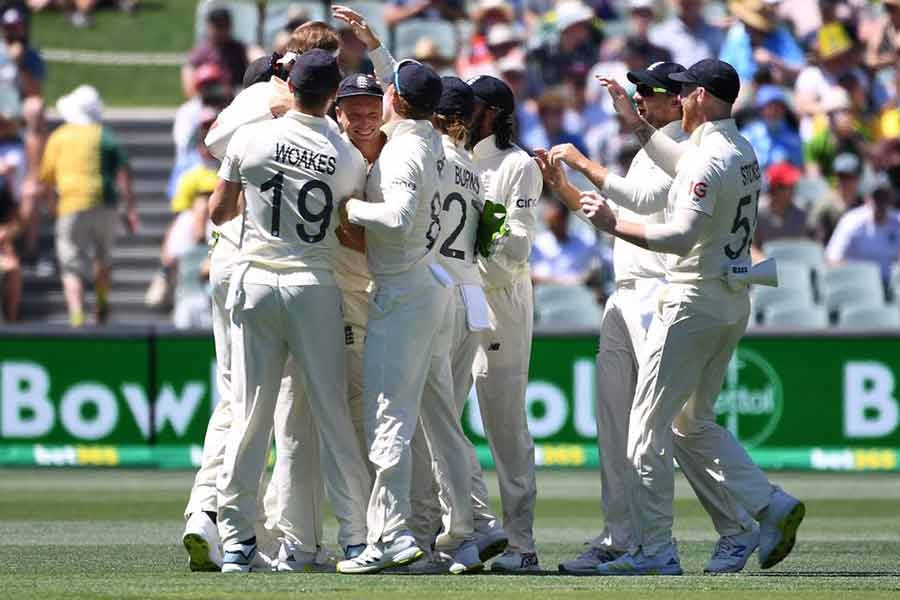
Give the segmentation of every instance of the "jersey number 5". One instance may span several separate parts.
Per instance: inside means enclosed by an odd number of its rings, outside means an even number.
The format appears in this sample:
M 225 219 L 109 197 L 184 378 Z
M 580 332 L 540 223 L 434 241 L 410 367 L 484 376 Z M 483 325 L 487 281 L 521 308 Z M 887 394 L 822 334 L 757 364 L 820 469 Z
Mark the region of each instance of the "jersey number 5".
M 743 231 L 743 238 L 738 248 L 734 251 L 730 244 L 725 245 L 724 250 L 727 257 L 732 260 L 738 259 L 747 248 L 756 222 L 756 216 L 754 213 L 754 223 L 752 227 L 748 217 L 743 214 L 743 209 L 752 203 L 752 195 L 748 195 L 740 198 L 737 209 L 731 232 L 733 234 Z M 756 205 L 757 211 L 760 192 L 756 191 Z
M 298 224 L 296 228 L 297 234 L 306 243 L 316 243 L 324 239 L 327 233 L 333 210 L 333 194 L 330 188 L 326 183 L 316 180 L 309 180 L 299 189 L 297 197 L 297 209 L 299 214 L 306 223 L 312 225 L 319 224 L 319 230 L 312 234 L 307 233 L 304 223 Z M 281 204 L 284 181 L 284 173 L 281 171 L 260 186 L 260 191 L 265 192 L 273 189 L 271 235 L 280 237 Z M 307 206 L 308 194 L 314 190 L 320 190 L 324 197 L 324 205 L 321 211 L 316 213 L 311 212 Z

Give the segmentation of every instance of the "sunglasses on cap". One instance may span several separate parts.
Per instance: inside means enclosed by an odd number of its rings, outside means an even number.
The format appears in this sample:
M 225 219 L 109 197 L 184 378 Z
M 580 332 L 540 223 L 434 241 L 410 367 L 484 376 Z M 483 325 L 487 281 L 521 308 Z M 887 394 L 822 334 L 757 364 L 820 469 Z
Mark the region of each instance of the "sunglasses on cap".
M 637 84 L 636 89 L 637 91 L 642 97 L 647 98 L 651 97 L 657 94 L 668 94 L 669 92 L 666 88 L 652 86 L 645 84 Z

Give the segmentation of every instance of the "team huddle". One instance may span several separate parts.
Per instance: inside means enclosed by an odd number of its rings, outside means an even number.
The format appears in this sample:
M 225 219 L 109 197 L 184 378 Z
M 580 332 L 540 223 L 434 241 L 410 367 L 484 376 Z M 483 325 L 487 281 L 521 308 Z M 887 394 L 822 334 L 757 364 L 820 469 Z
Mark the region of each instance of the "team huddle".
M 411 60 L 395 61 L 357 12 L 336 6 L 333 10 L 368 47 L 376 76 L 340 73 L 340 39 L 326 23 L 310 22 L 294 31 L 286 56 L 260 59 L 248 69 L 243 90 L 210 129 L 205 145 L 222 162 L 209 209 L 217 231 L 210 267 L 219 398 L 204 439 L 203 458 L 186 508 L 183 540 L 192 570 L 455 574 L 482 571 L 527 572 L 540 570 L 533 530 L 536 496 L 534 450 L 525 412 L 533 313 L 529 260 L 544 183 L 581 218 L 615 237 L 616 291 L 606 307 L 598 356 L 597 406 L 605 528 L 577 558 L 559 564 L 560 572 L 602 575 L 682 574 L 671 528 L 675 457 L 720 535 L 706 571 L 739 572 L 756 549 L 763 569 L 782 561 L 792 549 L 805 506 L 769 482 L 729 432 L 716 425 L 713 405 L 750 311 L 746 284 L 727 275 L 747 265 L 760 186 L 754 153 L 729 116 L 739 83 L 730 65 L 709 59 L 689 68 L 662 62 L 627 75 L 637 86 L 636 111 L 619 83 L 603 80 L 621 117 L 644 145 L 625 177 L 617 177 L 566 145 L 537 151 L 534 158 L 514 144 L 515 97 L 503 81 L 486 75 L 464 82 Z M 460 424 L 461 413 L 473 383 L 499 481 L 502 519 L 493 514 L 478 459 Z M 322 534 L 325 494 L 337 519 L 342 561 L 328 554 Z M 583 193 L 569 184 L 563 165 L 584 172 L 600 192 Z M 275 462 L 270 478 L 266 465 L 274 438 Z

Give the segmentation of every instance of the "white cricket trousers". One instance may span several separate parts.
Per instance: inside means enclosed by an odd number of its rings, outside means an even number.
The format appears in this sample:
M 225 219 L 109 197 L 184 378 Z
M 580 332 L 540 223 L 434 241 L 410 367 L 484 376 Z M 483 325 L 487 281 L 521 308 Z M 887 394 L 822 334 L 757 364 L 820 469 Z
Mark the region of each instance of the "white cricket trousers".
M 504 288 L 486 289 L 486 297 L 497 322 L 495 330 L 482 332 L 481 343 L 474 362 L 473 370 L 481 417 L 497 471 L 503 514 L 503 528 L 508 536 L 510 549 L 525 552 L 535 552 L 533 531 L 534 511 L 537 493 L 535 477 L 534 446 L 528 427 L 525 405 L 525 398 L 531 354 L 533 322 L 533 295 L 530 277 L 526 275 Z M 487 493 L 480 468 L 476 472 L 473 488 L 477 504 L 487 506 Z
M 625 486 L 625 481 L 630 465 L 627 458 L 627 446 L 629 422 L 638 376 L 638 361 L 665 282 L 660 279 L 645 278 L 621 281 L 607 302 L 603 318 L 597 355 L 596 408 L 598 443 L 601 459 L 601 495 L 605 529 L 590 544 L 607 547 L 617 551 L 627 551 L 631 545 L 631 526 Z M 732 502 L 722 503 L 719 492 L 711 488 L 715 482 L 699 463 L 681 451 L 680 438 L 675 437 L 675 456 L 701 502 L 711 517 L 718 533 L 723 536 L 736 534 L 753 525 L 752 518 Z
M 679 457 L 686 457 L 695 468 L 708 470 L 703 496 L 716 497 L 721 507 L 735 501 L 751 515 L 756 515 L 768 505 L 772 487 L 763 472 L 752 462 L 744 449 L 730 432 L 715 422 L 714 406 L 733 352 L 745 330 L 750 311 L 747 291 L 732 292 L 718 279 L 696 285 L 668 284 L 660 297 L 658 312 L 651 325 L 640 358 L 634 403 L 630 414 L 627 454 L 631 466 L 626 482 L 632 532 L 631 552 L 641 548 L 646 555 L 653 555 L 672 540 L 674 481 L 674 436 L 678 437 Z
M 349 532 L 364 525 L 367 474 L 356 444 L 346 442 L 355 439 L 346 400 L 344 354 L 339 291 L 332 285 L 278 285 L 287 275 L 251 267 L 244 276 L 241 287 L 243 298 L 232 311 L 232 382 L 234 393 L 233 419 L 218 480 L 219 522 L 224 545 L 246 540 L 254 536 L 253 523 L 256 507 L 252 497 L 254 482 L 264 468 L 269 447 L 267 429 L 272 426 L 276 408 L 276 398 L 288 356 L 294 356 L 292 377 L 301 382 L 322 440 L 323 462 L 330 475 L 333 507 L 341 528 Z M 306 482 L 294 478 L 296 460 L 303 460 L 302 442 L 295 444 L 287 431 L 286 439 L 276 434 L 276 454 L 285 462 L 285 472 L 291 474 L 289 486 L 304 486 Z M 295 523 L 302 520 L 306 510 L 314 514 L 317 509 L 303 506 L 288 499 L 282 505 L 282 530 L 289 536 Z M 364 539 L 364 531 L 357 531 L 355 537 Z M 299 409 L 296 403 L 291 403 L 291 411 Z
M 308 483 L 303 486 L 292 486 L 290 478 L 285 479 L 284 461 L 276 461 L 272 479 L 265 469 L 260 479 L 259 489 L 265 493 L 259 493 L 257 535 L 260 546 L 266 546 L 285 533 L 279 530 L 279 523 L 285 520 L 282 509 L 288 505 L 299 507 L 304 511 L 300 519 L 295 516 L 290 536 L 296 544 L 305 550 L 320 543 L 322 536 L 322 486 L 319 459 L 318 434 L 311 419 L 300 410 L 290 423 L 295 381 L 290 377 L 283 377 L 275 414 L 275 431 L 291 431 L 293 437 L 304 441 L 305 449 L 292 466 L 297 479 Z M 205 436 L 201 461 L 185 512 L 185 518 L 197 511 L 218 512 L 216 481 L 224 456 L 227 436 L 232 421 L 231 344 L 229 311 L 225 309 L 228 288 L 237 254 L 237 249 L 225 240 L 219 240 L 213 250 L 210 261 L 210 280 L 212 287 L 213 332 L 216 358 L 216 384 L 219 400 L 211 415 Z M 305 401 L 301 392 L 301 402 Z
M 438 403 L 421 401 L 427 382 L 437 386 L 448 386 L 440 378 L 449 378 L 449 355 L 436 356 L 442 330 L 449 315 L 451 291 L 439 283 L 424 260 L 406 272 L 377 278 L 375 291 L 370 302 L 363 365 L 363 401 L 369 457 L 375 468 L 375 478 L 368 508 L 368 543 L 391 542 L 396 535 L 409 529 L 412 464 L 411 442 L 421 417 L 426 431 L 448 426 L 445 405 L 452 403 L 452 397 Z M 441 440 L 452 437 L 448 432 Z
M 365 457 L 368 453 L 368 447 L 365 434 L 363 404 L 363 356 L 368 317 L 368 306 L 370 295 L 368 291 L 346 290 L 341 291 L 343 309 L 347 388 L 347 400 L 354 429 L 356 433 L 361 455 Z M 373 478 L 374 472 L 370 462 L 366 460 L 366 466 Z
M 474 447 L 461 428 L 461 417 L 472 383 L 471 371 L 480 340 L 480 332 L 469 331 L 465 304 L 460 286 L 453 286 L 449 311 L 435 356 L 449 356 L 450 374 L 437 379 L 442 383 L 449 380 L 442 388 L 427 382 L 422 404 L 441 404 L 441 417 L 453 422 L 444 424 L 442 428 L 422 428 L 422 418 L 411 444 L 413 463 L 410 497 L 412 513 L 408 524 L 421 547 L 430 548 L 433 541 L 437 550 L 453 550 L 473 535 L 475 524 L 473 500 L 473 462 L 477 466 Z M 440 437 L 442 432 L 452 434 L 446 439 Z M 442 528 L 444 532 L 435 540 L 436 532 Z

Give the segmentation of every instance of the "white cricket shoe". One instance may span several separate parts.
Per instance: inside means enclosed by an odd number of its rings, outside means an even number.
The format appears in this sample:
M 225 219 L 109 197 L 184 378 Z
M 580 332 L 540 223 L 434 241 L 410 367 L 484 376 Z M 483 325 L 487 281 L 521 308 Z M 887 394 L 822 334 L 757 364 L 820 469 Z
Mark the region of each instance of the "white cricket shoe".
M 720 537 L 716 544 L 710 559 L 704 569 L 705 573 L 715 574 L 722 573 L 736 573 L 742 571 L 748 560 L 759 545 L 760 537 L 759 529 L 755 529 L 734 535 Z
M 474 536 L 474 540 L 477 546 L 481 562 L 484 563 L 504 552 L 508 545 L 508 537 L 502 528 L 497 525 L 485 531 L 475 531 Z
M 672 542 L 663 548 L 653 556 L 646 556 L 641 549 L 634 554 L 629 553 L 624 554 L 614 561 L 602 563 L 597 568 L 598 575 L 613 576 L 673 575 L 682 575 L 683 571 L 681 568 L 676 545 Z
M 360 555 L 352 559 L 342 561 L 337 564 L 337 572 L 348 574 L 360 574 L 377 573 L 388 568 L 411 564 L 424 556 L 424 552 L 418 546 L 414 538 L 408 531 L 397 536 L 393 541 L 386 543 L 382 542 L 368 545 Z
M 235 573 L 260 572 L 273 571 L 275 566 L 274 561 L 263 553 L 259 552 L 255 539 L 252 543 L 237 543 L 224 548 L 224 554 L 221 572 L 226 573 Z
M 769 504 L 762 512 L 759 519 L 760 529 L 759 549 L 758 556 L 760 567 L 766 569 L 773 567 L 789 555 L 795 544 L 797 531 L 805 515 L 805 505 L 774 485 Z
M 273 570 L 280 572 L 302 572 L 306 573 L 327 572 L 335 572 L 336 562 L 335 558 L 329 554 L 325 548 L 320 546 L 315 553 L 301 550 L 287 539 L 282 538 L 277 557 Z
M 512 550 L 507 550 L 491 564 L 491 572 L 517 573 L 536 572 L 540 572 L 538 558 L 535 552 L 523 553 Z
M 597 575 L 597 567 L 601 564 L 615 560 L 624 554 L 624 552 L 615 550 L 606 546 L 587 546 L 589 547 L 585 550 L 574 559 L 559 563 L 558 570 L 563 573 L 581 575 Z
M 191 514 L 186 523 L 182 538 L 182 542 L 189 556 L 189 567 L 191 571 L 220 571 L 222 566 L 222 554 L 218 532 L 216 525 L 205 512 L 198 511 Z

